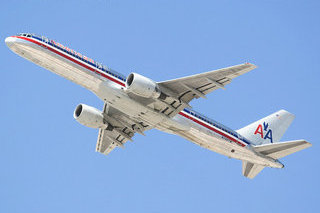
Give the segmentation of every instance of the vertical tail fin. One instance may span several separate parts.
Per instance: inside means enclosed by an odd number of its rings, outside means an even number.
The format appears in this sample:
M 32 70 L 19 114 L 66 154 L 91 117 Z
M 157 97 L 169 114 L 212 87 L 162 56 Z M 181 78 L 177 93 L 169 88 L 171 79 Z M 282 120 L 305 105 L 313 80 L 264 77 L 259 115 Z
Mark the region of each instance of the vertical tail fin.
M 238 133 L 246 138 L 252 142 L 256 145 L 266 144 L 268 143 L 279 142 L 281 138 L 294 119 L 295 117 L 294 115 L 284 110 L 280 110 L 276 112 L 247 126 L 237 130 Z
M 278 159 L 311 146 L 311 144 L 304 140 L 297 140 L 293 141 L 279 142 L 281 138 L 296 116 L 284 110 L 280 110 L 274 113 L 247 126 L 236 131 L 249 140 L 253 143 L 253 149 L 260 154 L 273 159 Z M 265 166 L 246 161 L 243 161 L 242 172 L 244 176 L 252 179 L 265 168 Z

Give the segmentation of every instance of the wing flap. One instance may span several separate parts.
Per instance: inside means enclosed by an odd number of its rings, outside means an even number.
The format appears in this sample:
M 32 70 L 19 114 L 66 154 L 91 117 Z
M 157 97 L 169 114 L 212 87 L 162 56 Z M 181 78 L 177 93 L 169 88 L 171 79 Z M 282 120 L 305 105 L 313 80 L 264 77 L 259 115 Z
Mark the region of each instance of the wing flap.
M 140 134 L 144 135 L 144 131 L 151 129 L 152 127 L 147 125 L 142 122 L 134 120 L 129 117 L 118 110 L 112 107 L 105 104 L 103 108 L 103 113 L 105 121 L 109 126 L 105 129 L 99 129 L 98 139 L 96 145 L 96 151 L 106 155 L 110 153 L 114 148 L 119 147 L 123 148 L 125 143 L 129 140 L 132 141 L 132 138 L 136 132 Z
M 110 153 L 117 145 L 111 140 L 110 139 L 107 135 L 107 130 L 99 129 L 99 131 L 98 138 L 96 146 L 96 151 L 102 153 L 106 155 Z
M 108 130 L 103 129 L 99 129 L 98 139 L 97 142 L 96 147 L 96 151 L 106 155 L 110 153 L 113 149 L 117 147 L 121 147 L 124 148 L 124 144 L 128 141 L 128 139 L 123 137 L 118 133 Z

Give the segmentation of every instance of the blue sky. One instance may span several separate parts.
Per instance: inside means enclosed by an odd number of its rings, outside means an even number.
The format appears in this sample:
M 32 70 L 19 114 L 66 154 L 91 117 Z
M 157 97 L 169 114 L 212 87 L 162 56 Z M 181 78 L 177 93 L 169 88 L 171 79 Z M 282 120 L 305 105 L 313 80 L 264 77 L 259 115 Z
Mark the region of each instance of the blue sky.
M 251 1 L 70 1 L 14 1 L 2 1 L 0 20 L 1 91 L 0 154 L 0 212 L 110 212 L 302 212 L 311 212 L 318 208 L 319 190 L 319 90 L 320 44 L 319 35 L 320 1 L 289 1 L 285 0 Z M 286 109 L 297 116 L 282 140 L 305 139 L 313 143 L 313 147 L 282 159 L 286 166 L 283 170 L 267 168 L 252 181 L 241 176 L 241 161 L 228 158 L 199 147 L 181 138 L 154 130 L 147 132 L 145 137 L 136 135 L 133 143 L 127 143 L 125 149 L 114 150 L 108 157 L 94 152 L 98 132 L 80 125 L 72 118 L 73 110 L 78 103 L 85 103 L 101 109 L 103 104 L 94 94 L 14 54 L 5 46 L 4 38 L 20 32 L 31 32 L 49 37 L 94 59 L 126 75 L 132 72 L 137 72 L 158 81 L 180 77 L 249 61 L 258 65 L 258 69 L 236 79 L 224 90 L 219 90 L 209 95 L 207 100 L 201 99 L 191 103 L 196 110 L 232 128 L 237 129 L 280 109 Z

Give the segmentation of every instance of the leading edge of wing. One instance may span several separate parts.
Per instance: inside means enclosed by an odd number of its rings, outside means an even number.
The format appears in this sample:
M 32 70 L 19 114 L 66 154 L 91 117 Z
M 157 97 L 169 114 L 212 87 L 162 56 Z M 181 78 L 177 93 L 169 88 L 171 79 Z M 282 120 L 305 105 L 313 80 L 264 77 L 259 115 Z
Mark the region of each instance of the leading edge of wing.
M 158 84 L 169 83 L 174 83 L 180 81 L 182 81 L 194 78 L 199 78 L 204 77 L 211 74 L 212 73 L 217 72 L 221 72 L 234 69 L 240 69 L 239 72 L 240 72 L 239 75 L 245 74 L 246 73 L 256 68 L 257 68 L 257 66 L 251 63 L 246 62 L 246 63 L 241 64 L 232 66 L 219 69 L 206 72 L 192 75 L 179 78 L 168 80 L 157 82 Z

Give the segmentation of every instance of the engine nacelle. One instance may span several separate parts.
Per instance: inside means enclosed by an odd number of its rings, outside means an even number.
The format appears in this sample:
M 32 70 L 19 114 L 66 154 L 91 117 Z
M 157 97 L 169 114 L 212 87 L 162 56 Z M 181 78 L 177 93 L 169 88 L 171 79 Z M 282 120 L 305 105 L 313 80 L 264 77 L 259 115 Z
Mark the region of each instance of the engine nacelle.
M 128 77 L 126 81 L 126 90 L 129 92 L 131 92 L 136 95 L 147 98 L 158 98 L 161 94 L 161 92 L 156 82 L 148 78 L 143 76 L 136 73 L 131 73 Z
M 83 104 L 79 104 L 76 108 L 74 112 L 74 118 L 81 124 L 88 127 L 93 128 L 106 128 L 108 124 L 105 124 L 104 121 L 104 117 L 101 111 L 93 107 Z

